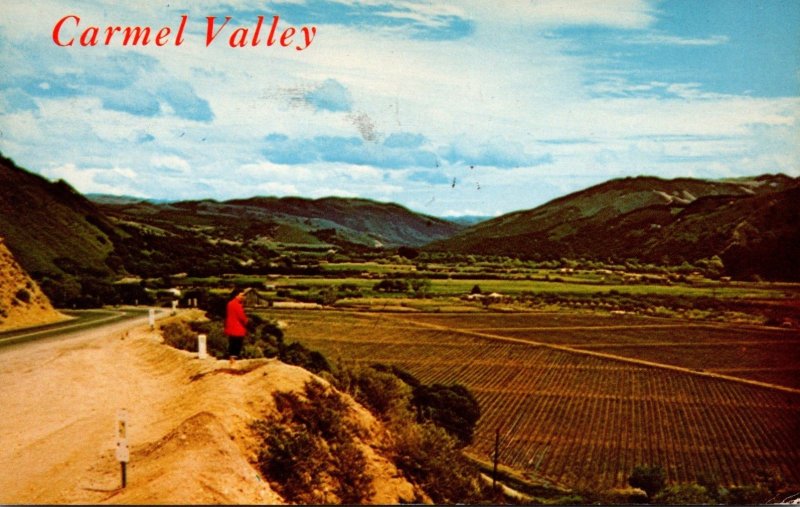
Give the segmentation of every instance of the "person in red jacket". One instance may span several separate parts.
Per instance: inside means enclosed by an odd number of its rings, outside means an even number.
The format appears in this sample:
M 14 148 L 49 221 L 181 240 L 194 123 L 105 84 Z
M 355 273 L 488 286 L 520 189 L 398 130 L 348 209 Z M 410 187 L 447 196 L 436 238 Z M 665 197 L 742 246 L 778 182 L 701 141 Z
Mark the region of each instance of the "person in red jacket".
M 226 315 L 224 328 L 224 332 L 228 339 L 228 359 L 233 361 L 241 356 L 241 352 L 246 332 L 246 327 L 248 319 L 245 313 L 243 302 L 245 294 L 242 290 L 237 288 L 231 294 L 230 299 L 226 306 Z

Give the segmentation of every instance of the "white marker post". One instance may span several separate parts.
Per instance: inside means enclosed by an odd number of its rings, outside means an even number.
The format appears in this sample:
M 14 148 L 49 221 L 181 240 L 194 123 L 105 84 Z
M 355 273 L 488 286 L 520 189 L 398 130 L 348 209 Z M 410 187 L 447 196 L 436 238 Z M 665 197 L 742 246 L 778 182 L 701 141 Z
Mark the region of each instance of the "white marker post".
M 206 346 L 207 340 L 207 336 L 204 334 L 198 334 L 198 358 L 202 360 L 207 358 L 207 350 Z
M 155 309 L 151 308 L 149 310 L 149 325 L 151 330 L 154 330 L 155 322 Z
M 178 305 L 178 300 L 173 300 L 172 303 L 172 313 L 170 314 L 174 315 L 176 314 L 176 310 Z
M 124 409 L 120 409 L 117 414 L 116 435 L 116 458 L 121 463 L 122 483 L 122 488 L 126 488 L 126 465 L 130 458 L 129 449 L 127 439 L 127 411 Z

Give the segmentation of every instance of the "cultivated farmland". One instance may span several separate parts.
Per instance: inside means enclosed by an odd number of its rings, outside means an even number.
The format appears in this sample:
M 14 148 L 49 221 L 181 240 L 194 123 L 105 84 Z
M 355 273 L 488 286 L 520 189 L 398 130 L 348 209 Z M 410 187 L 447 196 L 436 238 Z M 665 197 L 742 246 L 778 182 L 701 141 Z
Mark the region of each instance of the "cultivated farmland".
M 534 472 L 562 485 L 596 490 L 625 486 L 628 474 L 636 464 L 657 464 L 665 468 L 671 481 L 688 482 L 711 476 L 726 485 L 753 483 L 757 470 L 777 470 L 789 484 L 800 485 L 800 391 L 794 388 L 800 364 L 796 350 L 800 339 L 798 331 L 728 325 L 696 325 L 676 320 L 530 313 L 410 314 L 272 311 L 269 316 L 288 322 L 287 338 L 324 352 L 329 358 L 399 365 L 427 383 L 463 383 L 477 396 L 483 412 L 474 441 L 467 451 L 487 461 L 492 455 L 496 428 L 501 428 L 501 462 L 521 471 Z M 742 377 L 743 381 L 714 377 L 713 372 Z M 778 384 L 773 387 L 753 384 L 753 380 Z

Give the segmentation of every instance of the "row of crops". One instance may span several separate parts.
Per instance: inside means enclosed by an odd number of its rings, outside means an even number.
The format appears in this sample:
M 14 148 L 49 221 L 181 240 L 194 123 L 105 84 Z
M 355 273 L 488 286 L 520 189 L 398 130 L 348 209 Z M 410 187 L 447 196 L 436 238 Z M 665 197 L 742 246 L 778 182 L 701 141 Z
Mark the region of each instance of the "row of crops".
M 501 330 L 495 317 L 482 323 L 483 314 L 466 314 L 452 320 L 432 315 L 428 321 L 444 327 L 436 329 L 415 326 L 407 315 L 401 319 L 383 315 L 351 315 L 333 312 L 286 315 L 290 325 L 286 336 L 319 350 L 332 359 L 341 358 L 367 363 L 378 362 L 399 365 L 426 383 L 464 383 L 478 398 L 483 412 L 471 451 L 487 458 L 492 456 L 496 429 L 501 429 L 501 462 L 522 471 L 533 471 L 563 485 L 596 489 L 624 486 L 631 470 L 638 464 L 656 464 L 665 468 L 671 481 L 686 482 L 712 477 L 726 485 L 751 483 L 758 469 L 777 469 L 789 483 L 800 484 L 800 444 L 795 437 L 800 431 L 800 394 L 567 352 L 533 344 L 494 341 L 459 331 L 459 326 L 465 329 L 492 329 L 493 334 L 520 327 L 533 327 L 532 316 L 515 316 L 504 320 Z M 727 328 L 721 347 L 740 337 L 743 342 L 754 341 L 752 330 Z M 642 329 L 643 340 L 650 339 L 655 329 Z M 649 347 L 653 360 L 658 360 L 658 346 Z M 627 341 L 635 332 L 635 326 L 624 333 Z M 672 342 L 682 334 L 672 332 Z M 601 327 L 595 318 L 589 325 Z M 573 316 L 568 325 L 577 325 Z M 686 354 L 693 353 L 687 343 Z M 715 331 L 709 341 L 717 340 Z

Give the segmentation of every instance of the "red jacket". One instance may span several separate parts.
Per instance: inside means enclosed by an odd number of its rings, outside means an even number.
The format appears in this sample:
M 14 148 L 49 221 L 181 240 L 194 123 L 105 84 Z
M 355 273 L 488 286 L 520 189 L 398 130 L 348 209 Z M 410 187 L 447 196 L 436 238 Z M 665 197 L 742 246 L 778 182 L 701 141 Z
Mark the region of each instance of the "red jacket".
M 248 321 L 242 304 L 236 297 L 227 303 L 226 310 L 226 316 L 224 329 L 224 333 L 229 336 L 238 337 L 244 337 L 246 334 L 246 325 Z

